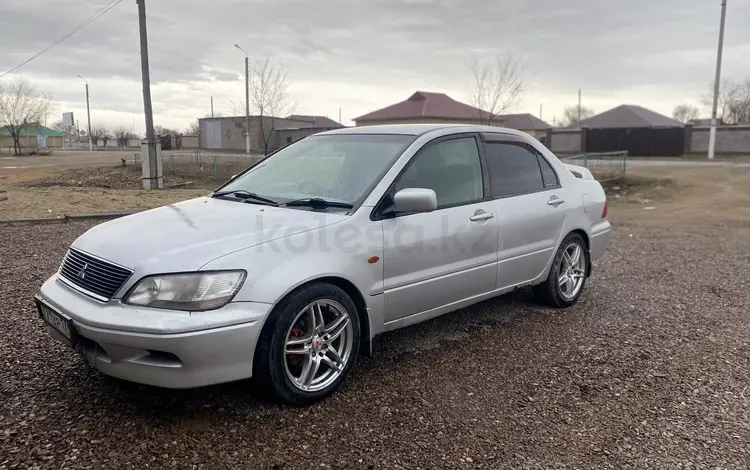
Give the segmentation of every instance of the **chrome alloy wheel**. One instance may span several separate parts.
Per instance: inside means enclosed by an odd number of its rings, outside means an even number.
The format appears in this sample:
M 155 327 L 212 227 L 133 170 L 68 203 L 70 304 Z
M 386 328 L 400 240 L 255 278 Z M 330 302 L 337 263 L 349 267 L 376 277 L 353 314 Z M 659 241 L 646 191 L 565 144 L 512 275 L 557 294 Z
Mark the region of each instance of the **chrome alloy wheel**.
M 560 269 L 558 275 L 558 282 L 560 293 L 565 300 L 570 300 L 576 297 L 583 285 L 585 278 L 585 256 L 583 247 L 579 244 L 574 242 L 567 246 L 563 252 L 563 256 L 560 265 Z
M 341 304 L 332 300 L 323 299 L 315 301 L 308 305 L 297 314 L 285 336 L 284 351 L 284 366 L 288 379 L 299 389 L 306 392 L 314 392 L 324 389 L 333 383 L 343 372 L 353 353 L 353 330 L 350 314 Z

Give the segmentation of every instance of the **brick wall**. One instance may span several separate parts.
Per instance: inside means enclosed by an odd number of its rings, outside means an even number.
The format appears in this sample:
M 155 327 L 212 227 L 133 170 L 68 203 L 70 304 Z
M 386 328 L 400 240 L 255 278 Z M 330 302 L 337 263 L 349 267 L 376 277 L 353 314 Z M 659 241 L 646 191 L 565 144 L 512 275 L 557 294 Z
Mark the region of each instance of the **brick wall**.
M 547 144 L 550 149 L 555 153 L 564 154 L 572 154 L 581 153 L 581 140 L 582 142 L 581 130 L 577 129 L 576 130 L 560 129 L 554 130 L 554 129 L 549 132 L 549 141 Z
M 736 126 L 717 126 L 715 152 L 717 154 L 739 154 L 750 155 L 750 125 Z M 692 127 L 692 135 L 689 149 L 689 153 L 698 154 L 704 154 L 708 152 L 710 127 L 701 127 Z

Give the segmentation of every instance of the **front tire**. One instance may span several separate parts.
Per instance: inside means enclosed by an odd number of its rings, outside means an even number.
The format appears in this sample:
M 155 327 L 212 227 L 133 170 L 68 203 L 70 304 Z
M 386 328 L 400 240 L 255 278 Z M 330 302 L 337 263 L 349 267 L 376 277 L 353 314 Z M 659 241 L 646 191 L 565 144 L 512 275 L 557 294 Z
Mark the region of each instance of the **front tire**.
M 563 240 L 553 260 L 548 277 L 543 283 L 533 287 L 534 294 L 545 304 L 557 308 L 566 308 L 575 304 L 582 294 L 587 278 L 587 268 L 589 264 L 589 253 L 583 238 L 578 233 L 571 233 Z
M 299 406 L 307 405 L 324 399 L 334 393 L 341 385 L 355 363 L 360 341 L 360 326 L 356 306 L 349 296 L 339 287 L 325 283 L 315 283 L 303 287 L 290 294 L 277 305 L 262 332 L 256 357 L 254 373 L 270 391 L 287 403 Z

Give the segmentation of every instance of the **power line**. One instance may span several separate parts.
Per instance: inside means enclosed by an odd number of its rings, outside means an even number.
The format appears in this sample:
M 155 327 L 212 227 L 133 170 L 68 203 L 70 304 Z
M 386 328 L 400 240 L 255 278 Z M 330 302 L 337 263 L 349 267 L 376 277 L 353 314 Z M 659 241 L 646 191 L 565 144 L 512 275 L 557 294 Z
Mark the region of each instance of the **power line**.
M 81 23 L 72 30 L 62 37 L 25 61 L 4 73 L 0 77 L 0 79 L 17 70 L 69 38 L 79 31 L 86 27 L 86 26 L 100 17 L 119 4 L 123 0 L 113 0 Z

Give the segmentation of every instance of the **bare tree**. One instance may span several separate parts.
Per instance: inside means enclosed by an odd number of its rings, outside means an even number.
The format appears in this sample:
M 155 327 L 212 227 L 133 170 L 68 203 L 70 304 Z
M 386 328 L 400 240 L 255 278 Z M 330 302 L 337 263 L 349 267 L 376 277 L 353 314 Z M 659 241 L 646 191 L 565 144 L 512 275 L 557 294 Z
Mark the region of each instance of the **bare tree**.
M 471 105 L 485 112 L 479 113 L 477 117 L 481 124 L 491 125 L 499 114 L 511 109 L 517 104 L 520 97 L 526 88 L 527 75 L 523 61 L 519 56 L 511 52 L 505 52 L 496 56 L 492 61 L 484 63 L 473 57 L 471 59 L 471 68 L 473 79 L 470 97 Z
M 57 131 L 63 133 L 67 134 L 70 130 L 65 126 L 62 120 L 57 120 L 59 121 L 54 122 L 51 126 L 52 129 Z
M 187 135 L 198 135 L 199 133 L 200 128 L 198 119 L 192 121 L 190 125 L 186 128 L 184 133 Z
M 735 81 L 732 79 L 723 79 L 720 85 L 717 107 L 717 120 L 722 123 L 729 124 L 737 124 L 750 123 L 750 78 L 747 78 L 743 81 Z M 701 97 L 702 104 L 711 110 L 713 101 L 713 83 L 710 83 L 710 90 Z
M 122 149 L 126 148 L 130 140 L 136 138 L 136 136 L 128 127 L 121 125 L 114 127 L 113 132 L 114 138 L 116 139 L 118 147 Z
M 0 127 L 7 129 L 13 141 L 15 155 L 21 155 L 20 134 L 23 128 L 33 123 L 37 123 L 44 118 L 50 107 L 50 99 L 44 95 L 37 93 L 31 85 L 23 81 L 17 83 L 4 88 L 0 87 Z
M 699 108 L 692 105 L 686 104 L 681 104 L 676 106 L 673 111 L 673 118 L 681 122 L 686 123 L 694 119 L 698 118 L 700 112 Z
M 256 109 L 260 119 L 260 133 L 265 155 L 267 155 L 271 138 L 277 127 L 279 117 L 293 114 L 296 106 L 288 91 L 287 73 L 281 64 L 274 65 L 269 56 L 250 67 L 249 82 L 249 91 L 250 105 Z
M 565 108 L 563 114 L 562 125 L 568 127 L 578 127 L 580 124 L 580 122 L 594 115 L 594 110 L 590 108 L 583 106 L 580 107 L 580 120 L 579 117 L 579 109 L 578 105 L 573 105 Z
M 91 135 L 89 136 L 92 140 L 94 146 L 98 146 L 98 142 L 102 140 L 105 150 L 107 143 L 110 138 L 111 134 L 108 128 L 105 124 L 96 124 L 91 126 Z
M 52 100 L 52 95 L 43 92 L 41 93 L 42 105 L 42 115 L 38 121 L 43 122 L 46 128 L 47 122 L 47 117 L 56 109 L 56 105 Z
M 171 136 L 175 136 L 180 134 L 180 132 L 176 130 L 159 125 L 155 125 L 154 127 L 154 131 L 156 135 L 161 136 L 167 135 Z

